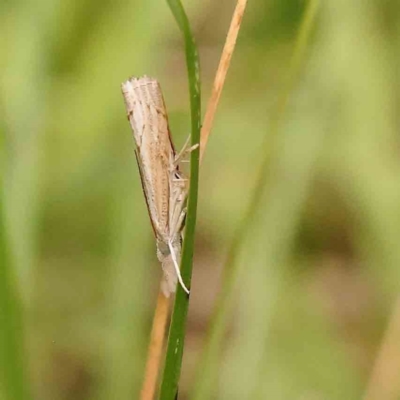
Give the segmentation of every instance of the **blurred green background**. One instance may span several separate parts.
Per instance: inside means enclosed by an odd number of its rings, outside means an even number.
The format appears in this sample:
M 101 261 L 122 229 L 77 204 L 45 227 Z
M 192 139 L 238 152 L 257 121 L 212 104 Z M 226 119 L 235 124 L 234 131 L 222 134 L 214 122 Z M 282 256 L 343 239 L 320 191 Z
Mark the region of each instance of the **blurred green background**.
M 266 155 L 269 163 L 263 199 L 240 252 L 240 269 L 229 326 L 217 370 L 213 399 L 272 399 L 325 400 L 361 398 L 400 287 L 400 159 L 399 155 L 400 47 L 400 3 L 395 0 L 322 0 L 311 41 L 277 133 L 269 130 L 282 90 L 305 4 L 302 0 L 250 0 L 201 171 L 199 209 L 193 282 L 180 393 L 182 398 L 190 398 L 195 381 L 195 369 L 219 286 L 226 253 L 252 196 L 259 168 Z M 7 380 L 19 385 L 18 357 L 26 368 L 34 400 L 131 399 L 138 398 L 161 271 L 133 152 L 133 142 L 120 91 L 121 82 L 131 76 L 151 75 L 161 81 L 175 143 L 180 149 L 190 130 L 186 67 L 181 36 L 165 1 L 4 0 L 0 6 L 0 107 L 2 200 L 0 302 L 2 341 L 0 400 L 28 398 L 26 394 L 9 395 Z M 204 109 L 234 7 L 233 1 L 184 1 L 200 49 Z M 9 301 L 13 287 L 20 299 L 21 320 L 17 300 Z

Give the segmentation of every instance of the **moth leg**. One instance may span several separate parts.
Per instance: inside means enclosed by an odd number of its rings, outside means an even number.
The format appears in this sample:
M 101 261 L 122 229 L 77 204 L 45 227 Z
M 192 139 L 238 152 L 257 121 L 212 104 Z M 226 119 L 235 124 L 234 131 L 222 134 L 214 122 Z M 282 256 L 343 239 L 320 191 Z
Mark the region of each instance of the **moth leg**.
M 174 237 L 182 228 L 184 219 L 186 214 L 186 208 L 184 208 L 186 196 L 186 192 L 178 191 L 173 197 L 171 202 L 170 209 L 171 211 L 169 224 L 170 230 L 170 237 Z
M 189 147 L 191 137 L 189 135 L 184 145 L 179 153 L 175 156 L 174 165 L 176 166 L 181 162 L 185 162 L 188 160 L 183 160 L 183 156 L 184 157 L 188 154 L 189 154 L 193 151 L 199 147 L 199 144 L 195 144 L 195 145 Z
M 187 188 L 187 180 L 183 178 L 180 172 L 174 171 L 173 176 L 171 179 L 172 183 L 171 184 L 169 215 L 169 236 L 171 239 L 176 237 L 179 234 L 183 227 L 186 214 L 185 201 L 188 193 Z
M 189 146 L 190 140 L 191 139 L 190 135 L 189 135 L 184 144 L 182 148 L 178 154 L 176 155 L 175 156 L 174 164 L 178 164 L 180 159 L 185 155 Z
M 174 170 L 171 175 L 170 179 L 171 183 L 171 189 L 172 193 L 171 202 L 174 203 L 180 202 L 184 202 L 187 196 L 188 190 L 188 185 L 189 179 L 185 178 L 181 171 Z
M 174 237 L 179 234 L 183 227 L 183 223 L 186 216 L 187 210 L 186 206 L 185 208 L 181 209 L 179 216 L 174 218 L 173 225 L 172 223 L 170 233 L 171 237 Z
M 182 171 L 176 169 L 172 171 L 171 176 L 171 181 L 173 184 L 173 189 L 184 193 L 183 199 L 185 199 L 187 195 L 188 189 L 188 185 L 189 179 L 185 177 L 185 176 L 182 172 Z
M 172 182 L 183 191 L 187 191 L 186 188 L 188 185 L 189 179 L 187 178 L 180 177 L 178 178 L 172 178 Z
M 171 241 L 168 241 L 168 245 L 170 250 L 171 256 L 175 269 L 176 275 L 177 273 L 178 280 L 183 290 L 189 295 L 190 293 L 183 281 L 180 271 L 180 270 L 176 257 L 174 249 L 172 245 Z

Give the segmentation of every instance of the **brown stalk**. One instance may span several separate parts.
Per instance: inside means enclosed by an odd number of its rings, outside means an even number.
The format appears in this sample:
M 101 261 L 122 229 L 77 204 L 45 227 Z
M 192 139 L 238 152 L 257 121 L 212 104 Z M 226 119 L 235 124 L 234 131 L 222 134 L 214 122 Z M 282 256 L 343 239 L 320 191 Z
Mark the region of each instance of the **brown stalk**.
M 143 400 L 153 400 L 156 389 L 158 373 L 160 365 L 162 350 L 164 345 L 165 333 L 169 311 L 170 299 L 165 296 L 160 288 L 158 296 L 151 334 L 145 371 L 145 378 L 142 387 L 140 399 Z
M 200 163 L 202 160 L 204 153 L 211 130 L 214 118 L 221 94 L 224 84 L 228 69 L 230 65 L 231 58 L 234 51 L 243 16 L 246 6 L 248 0 L 238 0 L 234 12 L 221 57 L 214 81 L 212 92 L 208 103 L 201 131 L 200 146 Z
M 374 365 L 364 398 L 364 400 L 398 400 L 400 397 L 400 297 L 396 302 L 389 324 L 383 338 L 381 346 Z
M 233 15 L 214 81 L 211 96 L 208 103 L 201 131 L 200 148 L 200 161 L 201 163 L 211 130 L 214 118 L 229 67 L 232 55 L 235 47 L 238 34 L 245 9 L 248 0 L 238 0 Z M 169 310 L 170 298 L 166 298 L 160 289 L 154 316 L 151 335 L 145 371 L 145 375 L 141 393 L 140 400 L 153 400 L 156 389 L 158 374 L 160 367 L 161 355 L 164 343 L 166 326 Z

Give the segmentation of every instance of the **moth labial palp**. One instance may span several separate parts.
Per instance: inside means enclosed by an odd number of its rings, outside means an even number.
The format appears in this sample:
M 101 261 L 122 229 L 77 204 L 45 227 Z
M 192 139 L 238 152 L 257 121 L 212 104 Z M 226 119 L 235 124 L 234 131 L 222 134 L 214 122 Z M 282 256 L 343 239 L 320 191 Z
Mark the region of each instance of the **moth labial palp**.
M 167 298 L 175 291 L 178 280 L 185 293 L 190 294 L 182 279 L 179 267 L 182 243 L 182 233 L 186 213 L 185 204 L 187 193 L 188 181 L 179 169 L 179 165 L 182 155 L 195 149 L 198 145 L 188 148 L 188 141 L 180 153 L 176 155 L 168 125 L 168 119 L 160 86 L 156 79 L 145 76 L 138 78 L 133 77 L 122 84 L 122 92 L 124 97 L 128 118 L 132 129 L 136 147 L 135 151 L 142 185 L 150 218 L 156 238 L 157 250 L 157 256 L 162 265 L 163 273 L 162 290 Z

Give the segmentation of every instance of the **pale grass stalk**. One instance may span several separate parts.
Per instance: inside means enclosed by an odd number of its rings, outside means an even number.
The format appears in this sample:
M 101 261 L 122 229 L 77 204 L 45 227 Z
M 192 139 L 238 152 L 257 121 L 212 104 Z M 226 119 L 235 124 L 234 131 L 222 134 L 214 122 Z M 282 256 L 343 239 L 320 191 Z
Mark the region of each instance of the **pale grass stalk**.
M 201 163 L 211 130 L 214 118 L 224 84 L 228 69 L 229 69 L 231 58 L 235 48 L 237 38 L 246 6 L 248 0 L 238 0 L 234 12 L 221 57 L 214 81 L 212 92 L 208 103 L 201 131 L 200 148 L 200 163 Z
M 398 400 L 400 397 L 400 296 L 396 302 L 390 321 L 383 338 L 382 343 L 377 356 L 363 400 Z
M 151 334 L 147 360 L 145 371 L 145 378 L 142 387 L 140 399 L 143 400 L 153 400 L 155 394 L 157 383 L 158 374 L 165 337 L 165 333 L 169 311 L 170 305 L 170 297 L 166 297 L 160 287 L 157 301 L 156 310 L 153 320 L 153 324 Z
M 214 80 L 212 92 L 207 108 L 201 131 L 200 148 L 200 162 L 202 160 L 209 136 L 211 132 L 212 125 L 230 63 L 235 47 L 243 16 L 246 6 L 248 0 L 238 0 L 235 8 L 218 67 Z M 170 299 L 165 297 L 160 289 L 158 299 L 154 316 L 151 336 L 146 365 L 144 381 L 141 393 L 141 400 L 153 400 L 156 389 L 158 374 L 160 367 L 161 356 L 165 335 Z

